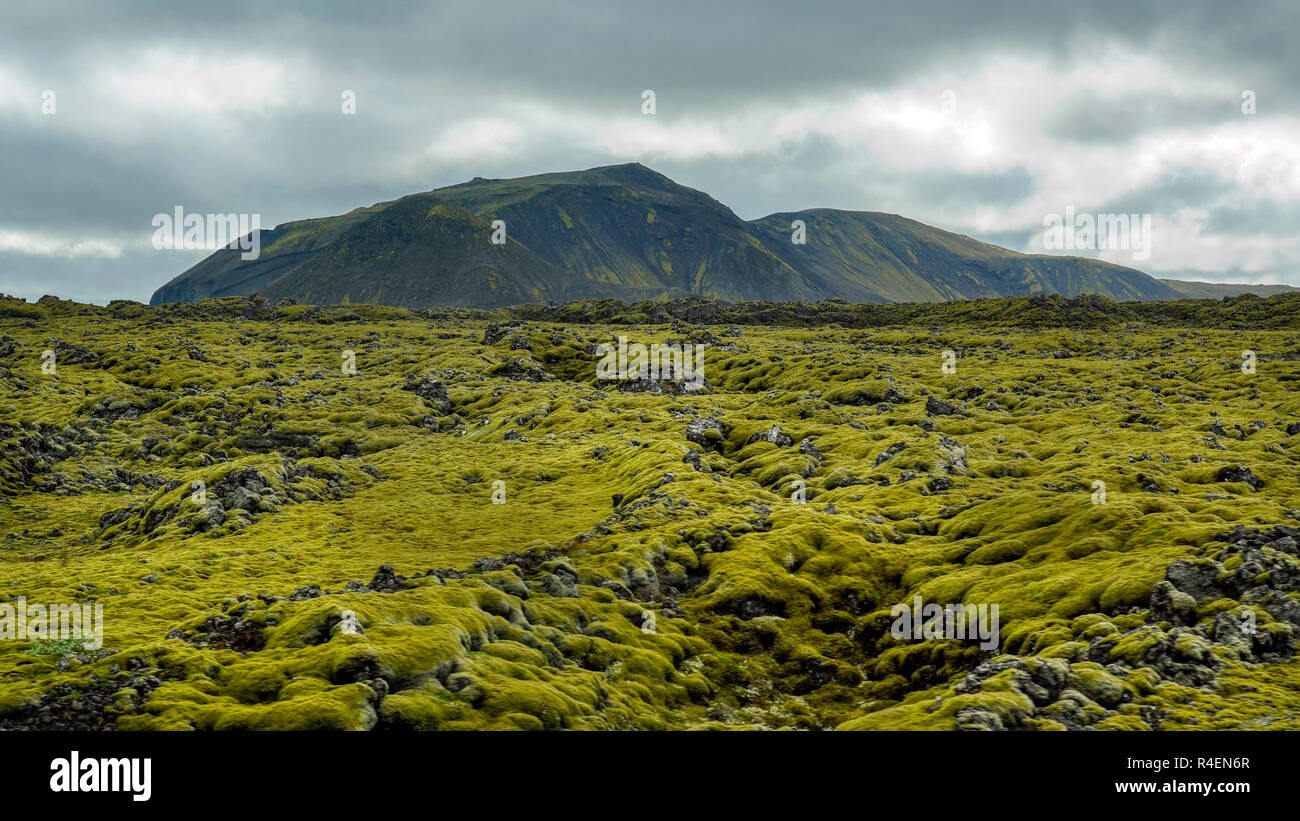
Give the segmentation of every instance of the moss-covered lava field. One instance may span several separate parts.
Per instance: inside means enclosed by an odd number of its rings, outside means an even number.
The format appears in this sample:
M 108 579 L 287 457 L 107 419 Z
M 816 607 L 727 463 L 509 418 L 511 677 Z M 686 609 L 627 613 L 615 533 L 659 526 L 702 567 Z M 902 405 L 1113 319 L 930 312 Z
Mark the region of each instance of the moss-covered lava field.
M 162 306 L 0 302 L 0 601 L 103 605 L 103 647 L 11 638 L 0 642 L 0 729 L 474 729 L 1300 729 L 1300 546 L 1300 301 L 1287 296 L 1132 307 L 1094 299 L 1023 299 L 931 306 L 649 310 L 593 305 L 491 312 L 276 305 L 249 297 Z M 624 334 L 633 342 L 703 344 L 704 391 L 669 381 L 598 381 L 596 348 Z M 892 607 L 919 597 L 929 603 L 998 606 L 999 643 L 894 635 Z

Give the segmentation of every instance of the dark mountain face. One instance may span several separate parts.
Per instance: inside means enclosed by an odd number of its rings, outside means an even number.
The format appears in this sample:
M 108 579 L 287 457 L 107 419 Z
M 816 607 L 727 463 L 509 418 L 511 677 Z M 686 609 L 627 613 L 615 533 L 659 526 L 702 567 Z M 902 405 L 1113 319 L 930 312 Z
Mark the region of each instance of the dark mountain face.
M 393 203 L 382 203 L 368 208 L 360 208 L 341 216 L 291 222 L 260 232 L 260 254 L 257 260 L 244 261 L 239 250 L 228 248 L 218 250 L 156 291 L 150 304 L 196 301 L 207 297 L 240 296 L 262 291 L 273 282 L 329 245 L 344 231 Z
M 514 239 L 500 245 L 491 243 L 491 223 L 430 194 L 405 197 L 341 233 L 334 241 L 263 288 L 261 293 L 272 301 L 287 296 L 301 302 L 331 304 L 344 302 L 415 306 L 461 306 L 494 307 L 537 302 L 567 295 L 565 274 Z
M 804 273 L 824 294 L 857 302 L 910 302 L 1058 293 L 1069 296 L 1096 292 L 1117 300 L 1174 299 L 1174 293 L 1160 282 L 1137 270 L 1085 258 L 1020 254 L 893 214 L 814 209 L 802 212 L 775 214 L 752 222 L 757 234 L 792 267 Z M 795 220 L 805 222 L 806 244 L 793 244 L 791 226 Z
M 856 302 L 924 301 L 1047 293 L 1097 293 L 1119 300 L 1176 299 L 1174 289 L 1134 269 L 1081 258 L 1019 254 L 895 215 L 822 209 L 775 214 L 748 223 L 708 195 L 678 184 L 639 163 L 503 180 L 475 180 L 332 217 L 287 223 L 263 234 L 259 259 L 245 262 L 237 250 L 220 250 L 157 290 L 151 304 L 255 293 L 313 303 L 370 303 L 409 307 L 458 306 L 481 307 L 605 297 L 629 300 L 700 296 L 724 300 L 811 301 L 838 297 Z M 492 244 L 494 220 L 506 223 L 506 244 Z M 791 226 L 797 219 L 805 223 L 805 243 L 796 244 Z
M 666 296 L 708 295 L 734 301 L 759 292 L 772 300 L 819 299 L 818 291 L 756 240 L 749 225 L 712 197 L 677 184 L 641 165 L 627 165 L 566 174 L 551 174 L 512 180 L 475 182 L 438 190 L 434 194 L 487 218 L 505 220 L 511 236 L 566 273 L 579 288 L 592 289 L 598 284 L 609 286 L 612 294 L 627 298 L 654 298 Z M 596 296 L 593 289 L 583 296 Z

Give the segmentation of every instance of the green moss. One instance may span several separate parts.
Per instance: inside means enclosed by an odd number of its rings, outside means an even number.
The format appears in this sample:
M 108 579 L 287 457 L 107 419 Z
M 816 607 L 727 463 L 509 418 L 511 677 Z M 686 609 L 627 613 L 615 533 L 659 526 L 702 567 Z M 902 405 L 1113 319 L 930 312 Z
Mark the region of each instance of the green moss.
M 800 319 L 784 306 L 705 328 L 672 321 L 671 306 L 587 304 L 541 318 L 529 308 L 494 316 L 524 321 L 498 343 L 483 345 L 487 316 L 465 312 L 413 313 L 365 306 L 268 308 L 237 298 L 195 305 L 94 307 L 55 303 L 13 308 L 0 322 L 15 347 L 0 371 L 0 592 L 46 603 L 94 600 L 106 606 L 105 645 L 121 652 L 59 669 L 60 657 L 0 653 L 0 713 L 17 715 L 57 684 L 123 676 L 124 665 L 162 676 L 162 686 L 112 700 L 118 728 L 634 729 L 744 727 L 953 729 L 962 710 L 989 711 L 1011 726 L 1058 730 L 1072 719 L 1038 713 L 1007 680 L 959 695 L 951 688 L 988 656 L 970 641 L 894 639 L 890 607 L 912 601 L 999 605 L 1002 652 L 1070 666 L 1079 709 L 1099 727 L 1140 729 L 1129 703 L 1159 708 L 1168 727 L 1291 726 L 1297 712 L 1294 664 L 1243 666 L 1189 634 L 1171 646 L 1180 663 L 1222 662 L 1218 690 L 1171 686 L 1137 665 L 1170 634 L 1145 620 L 1153 583 L 1235 525 L 1283 523 L 1300 492 L 1283 420 L 1297 414 L 1293 362 L 1268 361 L 1279 377 L 1249 383 L 1212 363 L 1242 345 L 1234 331 L 1114 325 L 1104 336 L 1044 324 L 1061 306 L 1018 307 L 1048 312 L 1025 322 L 1004 306 L 822 307 Z M 705 373 L 715 393 L 685 397 L 626 392 L 597 381 L 589 347 L 622 332 L 648 342 L 707 332 L 723 342 L 706 348 Z M 219 499 L 233 480 L 255 476 L 261 490 L 210 528 L 190 494 L 197 480 Z M 52 337 L 92 350 L 98 358 L 41 375 L 38 355 Z M 386 563 L 411 581 L 399 592 L 353 591 Z M 1248 464 L 1266 483 L 1257 491 L 1216 480 L 1224 465 Z M 450 409 L 402 388 L 425 374 L 448 387 Z M 1249 435 L 1218 437 L 1224 452 L 1202 444 L 1211 410 Z M 726 435 L 704 429 L 705 445 L 685 439 L 687 421 L 700 415 L 725 421 Z M 1289 350 L 1294 331 L 1258 331 L 1260 350 Z M 928 416 L 926 394 L 965 406 L 962 416 Z M 961 348 L 958 376 L 938 373 L 939 351 Z M 1199 602 L 1201 620 L 1241 607 L 1228 599 Z M 793 440 L 788 446 L 747 439 L 776 425 Z M 346 637 L 333 629 L 350 609 L 365 633 Z M 521 379 L 514 357 L 549 373 L 549 381 Z M 1098 656 L 1135 668 L 1125 678 L 1087 661 Z M 1284 641 L 1282 626 L 1257 609 L 1261 630 Z M 273 600 L 308 584 L 331 595 Z M 357 353 L 357 374 L 340 372 L 340 351 Z M 973 330 L 959 323 L 980 318 L 1014 327 Z M 1107 503 L 1092 504 L 1092 481 L 1107 482 Z M 1123 306 L 1125 321 L 1147 318 L 1148 307 Z M 807 504 L 790 499 L 797 479 L 806 485 Z M 1167 492 L 1141 490 L 1139 471 Z M 939 436 L 957 440 L 965 466 Z M 683 456 L 701 450 L 700 471 Z M 507 503 L 492 504 L 500 480 Z M 1069 361 L 1039 354 L 1072 350 Z

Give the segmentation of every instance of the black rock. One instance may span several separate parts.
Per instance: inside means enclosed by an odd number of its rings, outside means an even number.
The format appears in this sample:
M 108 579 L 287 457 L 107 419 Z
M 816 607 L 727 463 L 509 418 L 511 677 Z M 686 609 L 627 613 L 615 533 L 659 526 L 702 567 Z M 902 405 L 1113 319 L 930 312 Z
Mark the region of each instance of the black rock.
M 1247 484 L 1257 490 L 1263 487 L 1263 481 L 1257 478 L 1248 467 L 1238 464 L 1221 468 L 1216 476 L 1218 482 L 1238 482 Z
M 1199 602 L 1208 599 L 1215 599 L 1223 597 L 1223 591 L 1217 582 L 1224 569 L 1218 563 L 1208 559 L 1199 561 L 1180 559 L 1172 563 L 1166 570 L 1166 580 L 1176 589 L 1191 596 Z
M 875 461 L 874 466 L 878 467 L 883 463 L 907 448 L 907 444 L 900 442 L 895 442 L 889 446 L 877 456 Z
M 810 456 L 819 461 L 823 460 L 823 455 L 810 438 L 806 437 L 799 442 L 799 451 L 804 454 Z
M 931 416 L 946 415 L 961 415 L 961 411 L 954 405 L 948 402 L 929 396 L 926 402 L 926 413 Z
M 720 421 L 709 417 L 701 417 L 692 420 L 687 424 L 685 435 L 686 439 L 702 448 L 721 452 L 723 443 L 726 439 L 727 429 Z
M 377 570 L 368 586 L 373 592 L 391 593 L 406 589 L 406 579 L 396 574 L 394 568 L 390 565 L 384 564 Z
M 447 387 L 440 381 L 427 376 L 420 377 L 410 376 L 403 389 L 414 393 L 442 415 L 449 414 L 451 407 L 451 401 Z
M 778 425 L 773 424 L 766 432 L 752 434 L 747 440 L 746 445 L 759 441 L 766 441 L 778 447 L 788 447 L 794 444 L 793 438 L 782 432 Z
M 1179 590 L 1168 580 L 1160 580 L 1154 585 L 1150 603 L 1151 618 L 1156 621 L 1168 621 L 1176 625 L 1194 625 L 1196 621 L 1196 600 L 1188 594 Z

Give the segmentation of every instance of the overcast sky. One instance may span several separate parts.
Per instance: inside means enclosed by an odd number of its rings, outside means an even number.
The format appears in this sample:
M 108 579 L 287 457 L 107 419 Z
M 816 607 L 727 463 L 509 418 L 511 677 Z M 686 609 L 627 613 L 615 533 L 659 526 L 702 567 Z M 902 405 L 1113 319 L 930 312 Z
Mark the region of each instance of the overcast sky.
M 504 177 L 638 161 L 721 200 L 744 219 L 816 206 L 897 213 L 1021 251 L 1043 251 L 1044 216 L 1063 212 L 1150 214 L 1155 229 L 1150 258 L 1136 263 L 1125 249 L 1091 254 L 1162 277 L 1300 284 L 1300 3 L 1144 2 L 1032 3 L 969 2 L 655 2 L 539 3 L 534 0 L 450 3 L 315 2 L 297 7 L 274 3 L 62 2 L 9 3 L 0 15 L 0 291 L 34 300 L 46 292 L 83 301 L 142 300 L 205 253 L 152 248 L 153 217 L 182 205 L 187 213 L 257 213 L 265 228 L 292 219 L 322 216 L 479 176 Z M 642 114 L 644 90 L 655 91 L 655 114 Z M 346 90 L 355 91 L 356 115 L 341 111 Z M 1253 92 L 1255 114 L 1242 111 L 1246 91 Z

